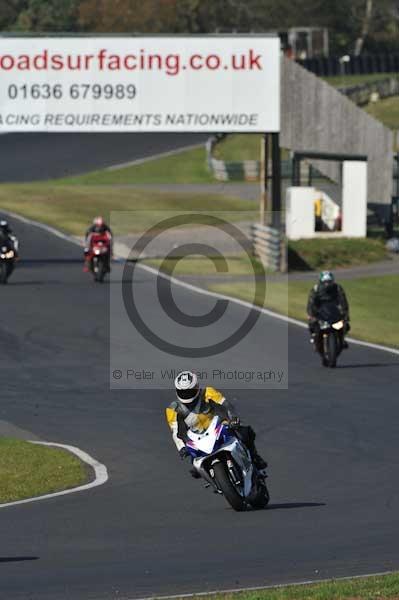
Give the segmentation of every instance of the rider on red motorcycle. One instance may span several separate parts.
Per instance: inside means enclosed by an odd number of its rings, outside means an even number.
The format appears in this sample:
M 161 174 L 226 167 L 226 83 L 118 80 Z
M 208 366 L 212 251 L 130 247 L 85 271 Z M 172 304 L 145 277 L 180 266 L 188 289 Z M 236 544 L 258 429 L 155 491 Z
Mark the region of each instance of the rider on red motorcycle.
M 109 226 L 105 222 L 102 216 L 98 216 L 93 219 L 93 223 L 86 232 L 85 241 L 85 250 L 84 248 L 85 260 L 84 271 L 88 271 L 89 269 L 90 256 L 93 242 L 101 237 L 103 239 L 108 240 L 110 250 L 109 255 L 109 261 L 111 260 L 112 252 L 112 232 Z M 108 267 L 108 271 L 110 271 L 110 261 Z

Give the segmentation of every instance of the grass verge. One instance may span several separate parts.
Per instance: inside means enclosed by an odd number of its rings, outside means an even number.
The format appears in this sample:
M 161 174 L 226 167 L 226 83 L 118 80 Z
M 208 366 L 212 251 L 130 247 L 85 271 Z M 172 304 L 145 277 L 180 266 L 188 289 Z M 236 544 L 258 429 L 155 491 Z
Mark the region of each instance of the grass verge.
M 360 239 L 342 238 L 338 239 L 324 238 L 293 241 L 289 241 L 289 268 L 292 270 L 301 270 L 305 269 L 318 270 L 340 268 L 361 265 L 383 260 L 388 257 L 383 238 L 367 239 Z
M 397 600 L 399 596 L 399 574 L 395 573 L 385 575 L 360 578 L 328 580 L 328 581 L 307 585 L 293 585 L 246 592 L 216 594 L 209 597 L 213 600 L 346 600 L 344 599 L 357 600 Z
M 0 438 L 0 503 L 5 503 L 43 495 L 79 486 L 86 481 L 86 473 L 84 465 L 77 457 L 62 449 L 37 445 L 27 442 L 10 438 Z
M 392 129 L 399 129 L 399 96 L 394 96 L 394 97 L 383 99 L 377 102 L 367 105 L 366 110 L 369 114 L 379 121 L 380 121 L 386 126 Z
M 399 347 L 399 332 L 397 326 L 397 312 L 396 299 L 399 294 L 399 277 L 390 275 L 384 276 L 354 279 L 345 281 L 344 285 L 350 305 L 351 322 L 352 326 L 351 335 L 356 338 L 372 342 L 395 347 Z M 267 284 L 266 300 L 264 306 L 278 312 L 300 320 L 306 320 L 306 305 L 311 282 L 305 281 L 289 281 L 288 286 L 283 282 L 274 282 L 269 280 Z M 254 294 L 254 284 L 250 282 L 231 282 L 224 284 L 209 284 L 209 289 L 248 301 L 252 301 Z
M 370 83 L 390 78 L 391 77 L 397 77 L 397 73 L 374 73 L 376 74 L 371 74 L 335 76 L 323 77 L 324 80 L 331 85 L 335 87 L 344 87 L 361 84 Z
M 235 162 L 247 160 L 260 160 L 261 140 L 262 136 L 258 134 L 232 134 L 225 137 L 215 146 L 214 153 L 214 157 L 220 160 Z
M 338 240 L 330 239 L 301 240 L 289 242 L 289 270 L 317 270 L 342 268 L 363 265 L 382 260 L 388 256 L 382 239 L 348 239 L 342 238 Z M 174 271 L 175 275 L 213 275 L 216 271 L 215 265 L 209 258 L 191 257 L 178 262 Z M 254 258 L 251 266 L 248 259 L 244 255 L 228 257 L 228 275 L 253 275 L 253 267 L 256 273 L 262 272 L 258 261 Z M 166 260 L 163 264 L 163 269 L 170 274 L 175 262 Z M 153 266 L 159 267 L 163 261 L 158 259 L 146 261 Z M 222 266 L 222 261 L 216 260 L 216 265 Z
M 252 258 L 250 263 L 248 256 L 225 256 L 226 262 L 222 259 L 215 257 L 185 257 L 181 260 L 177 261 L 172 259 L 149 259 L 143 262 L 149 265 L 158 268 L 162 266 L 162 271 L 170 275 L 178 276 L 179 275 L 197 275 L 202 276 L 226 273 L 226 276 L 236 276 L 256 274 L 262 274 L 264 271 L 261 264 L 256 258 Z M 227 265 L 227 273 L 223 269 Z
M 261 144 L 262 134 L 229 134 L 216 144 L 213 154 L 215 158 L 229 162 L 238 162 L 246 160 L 260 160 L 261 152 Z M 289 159 L 289 151 L 282 148 L 282 159 Z
M 109 220 L 110 211 L 132 211 L 132 217 L 126 221 L 120 219 L 120 228 L 114 233 L 121 234 L 143 231 L 154 223 L 154 211 L 187 211 L 191 210 L 204 211 L 226 211 L 226 217 L 235 220 L 241 217 L 234 214 L 238 211 L 256 212 L 258 203 L 217 195 L 182 193 L 177 194 L 121 188 L 110 188 L 98 186 L 63 186 L 50 183 L 32 184 L 4 184 L 0 186 L 0 209 L 11 211 L 56 227 L 74 235 L 82 235 L 96 214 L 101 214 Z
M 118 185 L 141 184 L 173 184 L 188 183 L 192 184 L 211 183 L 215 182 L 206 162 L 205 146 L 189 150 L 183 152 L 118 169 L 96 171 L 78 176 L 55 180 L 55 184 L 63 185 L 67 184 L 78 185 L 103 185 L 114 184 Z

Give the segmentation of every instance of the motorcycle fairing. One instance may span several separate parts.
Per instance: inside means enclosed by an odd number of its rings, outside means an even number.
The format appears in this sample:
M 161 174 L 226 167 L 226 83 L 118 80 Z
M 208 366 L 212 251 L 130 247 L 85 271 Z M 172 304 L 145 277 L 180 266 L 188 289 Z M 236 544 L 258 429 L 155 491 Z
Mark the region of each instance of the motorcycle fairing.
M 248 451 L 238 439 L 234 438 L 230 438 L 230 440 L 220 446 L 213 452 L 207 455 L 194 458 L 193 465 L 205 479 L 215 486 L 213 479 L 210 478 L 205 468 L 202 467 L 203 463 L 211 461 L 212 464 L 220 460 L 220 454 L 229 453 L 240 469 L 243 476 L 243 496 L 248 498 L 253 486 L 253 465 Z

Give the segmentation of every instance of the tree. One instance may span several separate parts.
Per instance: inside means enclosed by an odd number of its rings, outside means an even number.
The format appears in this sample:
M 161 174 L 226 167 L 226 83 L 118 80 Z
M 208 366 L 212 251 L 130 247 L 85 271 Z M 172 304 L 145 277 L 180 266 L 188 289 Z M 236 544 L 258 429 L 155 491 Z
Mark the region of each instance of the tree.
M 6 30 L 13 26 L 22 10 L 26 8 L 27 4 L 27 0 L 0 0 L 0 30 Z
M 176 0 L 84 0 L 80 3 L 79 12 L 79 24 L 85 31 L 115 33 L 132 32 L 155 33 L 173 31 L 176 17 L 177 5 Z
M 360 34 L 356 40 L 354 54 L 357 56 L 361 54 L 364 45 L 365 39 L 369 33 L 370 25 L 371 20 L 373 12 L 373 0 L 366 0 L 365 4 L 365 8 L 363 17 L 361 20 L 361 29 Z
M 17 30 L 23 31 L 40 32 L 72 31 L 76 30 L 77 0 L 28 0 L 15 21 L 13 27 Z
M 280 31 L 292 27 L 329 27 L 332 53 L 339 54 L 367 51 L 379 52 L 381 48 L 390 50 L 399 48 L 399 0 L 0 0 L 0 27 L 4 30 L 45 31 L 77 31 L 117 33 L 129 32 L 152 33 L 204 33 Z

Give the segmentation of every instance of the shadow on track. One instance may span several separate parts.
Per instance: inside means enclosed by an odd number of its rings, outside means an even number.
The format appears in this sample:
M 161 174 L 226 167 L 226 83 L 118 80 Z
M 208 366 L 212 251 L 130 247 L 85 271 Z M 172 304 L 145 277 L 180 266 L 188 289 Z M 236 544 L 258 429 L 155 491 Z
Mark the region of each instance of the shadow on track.
M 79 264 L 83 265 L 83 258 L 50 258 L 33 258 L 32 259 L 26 258 L 22 258 L 18 261 L 18 265 L 24 266 L 25 265 L 36 265 L 59 264 Z
M 378 368 L 399 366 L 399 359 L 397 362 L 383 363 L 369 363 L 357 364 L 341 365 L 337 365 L 336 369 L 346 369 L 367 368 Z
M 67 282 L 60 280 L 27 280 L 25 281 L 9 281 L 6 286 L 8 290 L 10 287 L 28 286 L 42 286 L 61 285 L 65 285 Z M 97 285 L 105 287 L 107 286 L 112 285 L 119 283 L 120 282 L 113 280 L 106 280 Z M 75 285 L 81 286 L 85 284 L 85 282 L 80 282 L 74 283 L 68 282 L 68 286 Z M 92 280 L 88 279 L 88 285 L 96 283 Z
M 273 504 L 273 503 L 268 505 L 265 510 L 287 509 L 304 508 L 318 507 L 322 507 L 326 506 L 326 503 L 304 502 L 294 502 L 292 503 L 287 503 Z
M 10 287 L 29 286 L 34 286 L 55 285 L 65 285 L 65 282 L 60 280 L 59 281 L 55 281 L 33 280 L 27 280 L 25 281 L 9 281 L 7 284 L 7 289 L 12 288 Z
M 0 563 L 17 562 L 28 561 L 32 561 L 39 560 L 39 557 L 35 556 L 27 556 L 7 557 L 1 557 L 0 555 Z

